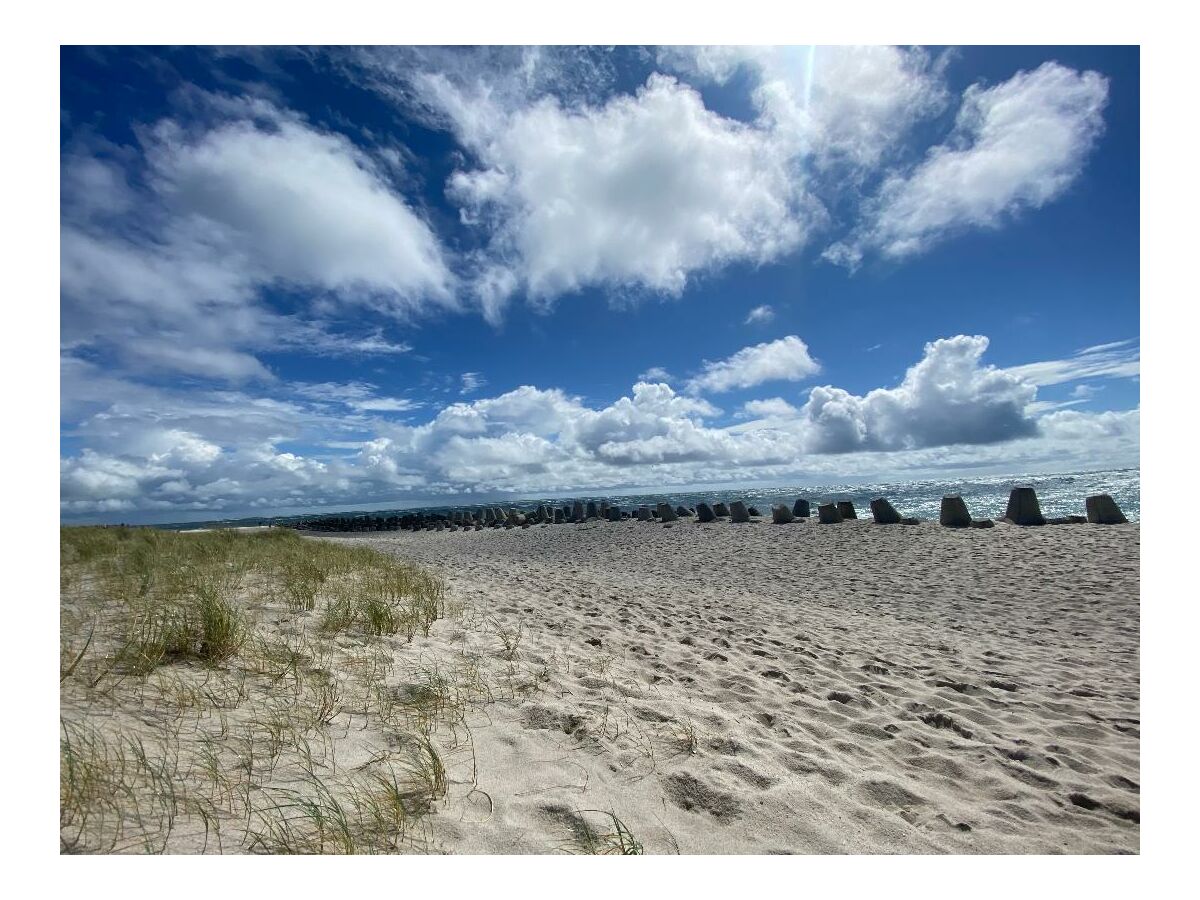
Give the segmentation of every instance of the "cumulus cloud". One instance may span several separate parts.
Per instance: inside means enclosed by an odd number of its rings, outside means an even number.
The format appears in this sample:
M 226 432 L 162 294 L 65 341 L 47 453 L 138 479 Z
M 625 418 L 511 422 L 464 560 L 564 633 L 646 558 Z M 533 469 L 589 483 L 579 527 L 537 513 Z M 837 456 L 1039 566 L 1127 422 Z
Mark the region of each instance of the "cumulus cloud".
M 790 335 L 777 340 L 746 347 L 726 359 L 705 364 L 702 372 L 687 382 L 688 392 L 725 392 L 735 389 L 752 387 L 770 381 L 798 381 L 820 372 L 820 366 L 809 354 L 807 345 L 798 336 Z
M 970 86 L 964 94 L 953 132 L 946 142 L 930 149 L 923 161 L 909 172 L 890 175 L 861 213 L 862 222 L 848 239 L 831 245 L 824 254 L 829 261 L 855 268 L 868 250 L 899 260 L 924 251 L 954 233 L 968 227 L 994 228 L 1025 211 L 1039 208 L 1057 197 L 1074 182 L 1103 127 L 1102 112 L 1107 99 L 1108 81 L 1097 72 L 1079 72 L 1050 61 L 1031 72 L 1022 71 L 995 87 Z
M 1125 411 L 1107 411 L 1099 413 L 1087 413 L 1074 410 L 1063 410 L 1050 413 L 1039 419 L 1041 433 L 1048 438 L 1068 442 L 1080 442 L 1091 443 L 1099 441 L 1126 442 L 1136 444 L 1140 426 L 1140 409 Z
M 814 387 L 799 417 L 810 426 L 810 447 L 817 452 L 848 452 L 856 450 L 891 450 L 955 444 L 988 444 L 1033 435 L 1038 427 L 1025 408 L 1036 399 L 1036 387 L 1013 374 L 979 363 L 989 344 L 987 337 L 960 335 L 926 344 L 923 359 L 909 370 L 898 387 L 876 389 L 861 397 L 831 386 Z
M 982 362 L 988 339 L 961 335 L 931 342 L 900 384 L 856 395 L 832 386 L 813 387 L 799 408 L 780 396 L 749 401 L 723 426 L 723 412 L 701 397 L 678 393 L 666 384 L 636 383 L 627 395 L 599 408 L 560 390 L 524 386 L 493 397 L 453 403 L 417 425 L 380 414 L 389 401 L 367 382 L 329 382 L 270 386 L 270 395 L 226 390 L 186 391 L 123 383 L 79 360 L 63 367 L 64 385 L 88 402 L 78 407 L 82 422 L 71 434 L 85 449 L 62 461 L 61 492 L 63 515 L 251 511 L 435 497 L 467 499 L 489 493 L 530 493 L 773 478 L 927 471 L 989 464 L 1083 466 L 1137 462 L 1138 411 L 1093 414 L 1059 408 L 1039 415 L 1034 384 Z
M 588 286 L 641 289 L 678 296 L 695 275 L 737 262 L 761 265 L 799 248 L 825 212 L 805 191 L 803 180 L 790 164 L 790 152 L 761 130 L 709 112 L 697 91 L 667 76 L 654 74 L 632 95 L 615 95 L 602 104 L 569 106 L 551 95 L 512 109 L 498 102 L 490 83 L 460 84 L 444 73 L 429 73 L 414 80 L 426 102 L 442 110 L 459 140 L 473 152 L 479 164 L 453 173 L 446 193 L 459 206 L 464 223 L 485 228 L 493 264 L 481 268 L 479 291 L 493 307 L 519 286 L 541 303 Z
M 898 47 L 658 47 L 652 73 L 634 94 L 620 92 L 613 54 L 594 48 L 414 48 L 355 50 L 338 56 L 340 67 L 433 126 L 451 131 L 469 155 L 447 182 L 446 193 L 485 246 L 469 260 L 466 277 L 486 318 L 496 323 L 518 291 L 540 305 L 587 287 L 677 295 L 697 276 L 736 263 L 763 264 L 782 259 L 836 224 L 828 209 L 847 221 L 849 231 L 826 247 L 824 258 L 854 269 L 870 251 L 895 259 L 911 256 L 966 228 L 989 228 L 1053 200 L 1076 178 L 1100 129 L 1108 85 L 1100 75 L 1049 63 L 994 86 L 973 85 L 962 95 L 953 131 L 914 165 L 916 126 L 933 121 L 953 102 L 944 71 L 953 54 Z M 746 122 L 713 113 L 691 85 L 730 84 L 735 72 L 744 74 L 754 115 Z

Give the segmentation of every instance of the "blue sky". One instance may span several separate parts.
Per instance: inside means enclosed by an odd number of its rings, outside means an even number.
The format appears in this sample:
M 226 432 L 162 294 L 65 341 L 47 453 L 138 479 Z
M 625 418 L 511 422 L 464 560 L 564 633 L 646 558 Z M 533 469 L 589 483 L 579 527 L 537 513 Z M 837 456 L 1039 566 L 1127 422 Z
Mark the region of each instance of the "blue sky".
M 1139 61 L 1137 48 L 680 48 L 62 49 L 61 513 L 64 519 L 154 521 L 440 499 L 738 482 L 805 482 L 1131 466 L 1139 461 Z

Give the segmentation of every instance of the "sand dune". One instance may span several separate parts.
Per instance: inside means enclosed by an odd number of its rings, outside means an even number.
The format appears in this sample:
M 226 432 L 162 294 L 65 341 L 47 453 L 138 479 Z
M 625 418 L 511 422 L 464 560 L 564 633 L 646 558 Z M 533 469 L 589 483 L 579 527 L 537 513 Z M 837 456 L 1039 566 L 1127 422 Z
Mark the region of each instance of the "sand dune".
M 855 852 L 1112 853 L 1139 850 L 1139 530 L 1136 525 L 950 530 L 933 525 L 881 527 L 862 520 L 833 526 L 677 522 L 674 526 L 627 522 L 474 532 L 398 532 L 337 537 L 403 556 L 443 573 L 466 616 L 437 623 L 432 637 L 411 650 L 445 660 L 468 659 L 511 688 L 473 729 L 478 793 L 460 793 L 437 817 L 438 846 L 453 852 L 545 852 L 572 845 L 584 819 L 601 831 L 614 814 L 650 852 L 719 853 Z

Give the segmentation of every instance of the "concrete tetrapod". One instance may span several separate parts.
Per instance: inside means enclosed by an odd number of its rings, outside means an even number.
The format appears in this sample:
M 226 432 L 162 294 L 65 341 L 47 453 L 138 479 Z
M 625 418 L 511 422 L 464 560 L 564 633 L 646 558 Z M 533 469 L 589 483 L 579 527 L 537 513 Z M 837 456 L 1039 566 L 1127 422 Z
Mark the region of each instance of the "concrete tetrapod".
M 836 503 L 820 504 L 818 510 L 819 523 L 824 524 L 840 523 L 844 520 Z
M 886 498 L 877 498 L 870 501 L 870 507 L 874 520 L 876 524 L 900 524 L 902 519 L 899 513 Z
M 966 505 L 960 495 L 947 495 L 942 498 L 939 521 L 942 526 L 959 528 L 970 527 L 972 520 Z
M 1115 524 L 1127 524 L 1128 520 L 1124 515 L 1111 496 L 1106 494 L 1087 496 L 1085 503 L 1088 523 L 1108 525 Z
M 1012 524 L 1023 526 L 1041 526 L 1046 524 L 1046 520 L 1041 511 L 1037 496 L 1033 487 L 1014 487 L 1010 493 L 1006 511 L 1003 518 Z

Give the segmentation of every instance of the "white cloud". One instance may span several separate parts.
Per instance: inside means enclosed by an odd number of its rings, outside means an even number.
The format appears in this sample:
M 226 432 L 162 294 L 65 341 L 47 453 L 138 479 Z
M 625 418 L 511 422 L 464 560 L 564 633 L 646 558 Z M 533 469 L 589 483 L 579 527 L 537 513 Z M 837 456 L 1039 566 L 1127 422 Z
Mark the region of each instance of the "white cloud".
M 158 337 L 142 337 L 120 350 L 126 363 L 144 372 L 165 370 L 178 373 L 235 382 L 250 380 L 269 380 L 273 377 L 267 368 L 252 354 L 219 347 L 188 346 L 181 335 L 168 333 Z
M 1064 359 L 1043 361 L 1011 367 L 1007 371 L 1035 385 L 1046 386 L 1100 377 L 1119 378 L 1130 378 L 1140 375 L 1140 346 L 1130 346 L 1137 338 L 1085 348 Z
M 404 398 L 386 397 L 377 397 L 351 403 L 352 408 L 363 411 L 388 412 L 400 412 L 414 410 L 423 407 L 423 403 Z
M 820 372 L 820 366 L 810 355 L 806 344 L 797 336 L 791 335 L 777 340 L 746 347 L 724 360 L 706 363 L 701 374 L 688 381 L 688 392 L 724 392 L 735 389 L 752 387 L 765 382 L 778 380 L 798 381 Z
M 1077 351 L 1075 355 L 1095 354 L 1113 350 L 1137 342 L 1139 338 L 1130 338 L 1122 340 L 1083 348 Z
M 383 169 L 345 137 L 315 128 L 292 113 L 262 101 L 196 95 L 204 124 L 187 127 L 170 118 L 139 132 L 143 160 L 136 192 L 117 165 L 77 153 L 64 158 L 61 263 L 64 342 L 115 353 L 124 364 L 140 371 L 150 368 L 236 381 L 270 376 L 255 354 L 264 349 L 301 349 L 314 354 L 395 354 L 411 348 L 383 337 L 382 327 L 348 334 L 322 323 L 318 306 L 293 316 L 281 315 L 261 300 L 262 290 L 286 286 L 319 296 L 326 311 L 348 304 L 401 320 L 428 309 L 455 309 L 454 279 L 439 243 L 428 224 L 393 190 Z
M 940 112 L 947 98 L 940 61 L 934 63 L 922 49 L 884 46 L 793 46 L 787 47 L 745 46 L 741 47 L 663 47 L 657 56 L 661 64 L 692 77 L 725 84 L 739 67 L 749 70 L 756 80 L 751 96 L 760 116 L 760 125 L 819 170 L 841 167 L 860 173 L 874 168 L 904 141 L 914 123 Z
M 493 324 L 521 291 L 545 307 L 561 294 L 599 286 L 615 300 L 648 292 L 677 297 L 698 278 L 731 266 L 765 265 L 795 252 L 833 223 L 825 207 L 859 220 L 826 256 L 854 266 L 868 253 L 898 259 L 924 250 L 963 228 L 997 226 L 1062 194 L 1077 177 L 1101 128 L 1105 79 L 1050 63 L 999 84 L 968 89 L 951 135 L 913 164 L 913 127 L 944 110 L 948 97 L 940 61 L 919 50 L 885 48 L 672 48 L 658 58 L 686 79 L 726 82 L 738 67 L 750 78 L 753 122 L 737 121 L 706 108 L 697 89 L 655 73 L 634 94 L 620 94 L 610 52 L 599 48 L 494 48 L 472 50 L 429 48 L 360 51 L 376 87 L 459 139 L 446 195 L 458 206 L 468 249 L 457 255 L 445 250 L 415 198 L 416 177 L 406 147 L 360 144 L 268 101 L 182 90 L 170 118 L 136 129 L 137 148 L 70 144 L 61 162 L 62 410 L 65 437 L 83 448 L 61 462 L 64 512 L 270 508 L 480 490 L 541 490 L 755 478 L 823 469 L 849 475 L 885 463 L 895 471 L 981 459 L 1083 459 L 1089 453 L 1137 454 L 1137 413 L 1090 414 L 1067 408 L 1087 401 L 1091 385 L 1078 385 L 1069 400 L 1038 401 L 1036 386 L 1137 375 L 1140 355 L 1134 340 L 1096 345 L 1071 356 L 999 370 L 981 363 L 987 339 L 962 335 L 932 343 L 899 385 L 855 395 L 834 386 L 814 387 L 805 397 L 750 399 L 729 418 L 700 395 L 808 378 L 821 369 L 798 336 L 759 344 L 703 366 L 677 394 L 664 367 L 649 367 L 626 396 L 598 408 L 559 390 L 528 387 L 451 405 L 416 426 L 396 415 L 425 407 L 366 382 L 286 383 L 263 363 L 264 354 L 395 357 L 413 350 L 397 331 L 422 315 L 462 309 L 466 295 Z M 487 383 L 479 372 L 425 374 L 442 394 L 476 397 Z M 770 322 L 775 310 L 765 304 L 750 311 L 745 324 Z M 164 373 L 188 376 L 171 389 L 149 386 Z M 376 142 L 368 131 L 342 119 L 359 141 Z
M 1036 417 L 1044 416 L 1045 414 L 1053 411 L 1072 407 L 1080 404 L 1085 401 L 1078 399 L 1073 399 L 1062 401 L 1036 401 L 1027 405 L 1025 408 L 1026 415 Z
M 471 156 L 445 186 L 464 223 L 480 232 L 486 247 L 471 257 L 466 276 L 487 319 L 498 323 L 511 296 L 523 290 L 535 304 L 588 287 L 677 295 L 698 275 L 737 263 L 766 264 L 791 254 L 833 223 L 827 208 L 850 218 L 852 230 L 826 248 L 824 258 L 854 269 L 869 251 L 897 259 L 920 252 L 964 228 L 993 227 L 1057 197 L 1076 178 L 1099 131 L 1108 86 L 1102 76 L 1049 63 L 995 86 L 973 85 L 963 94 L 953 132 L 913 166 L 915 125 L 935 119 L 951 103 L 944 70 L 953 53 L 932 56 L 920 47 L 664 47 L 657 50 L 655 71 L 634 95 L 619 93 L 612 56 L 595 48 L 409 48 L 354 51 L 338 56 L 343 69 L 431 124 L 451 131 Z M 697 84 L 727 83 L 738 70 L 747 76 L 754 121 L 739 122 L 706 109 L 698 92 L 661 71 Z
M 462 210 L 464 222 L 487 227 L 492 259 L 506 261 L 498 274 L 496 265 L 483 269 L 481 291 L 493 306 L 520 283 L 534 300 L 546 301 L 591 285 L 642 289 L 677 296 L 695 275 L 737 262 L 764 264 L 798 248 L 824 212 L 804 191 L 802 180 L 789 164 L 789 154 L 762 131 L 707 111 L 697 91 L 666 76 L 653 74 L 634 96 L 618 95 L 603 105 L 570 107 L 549 96 L 515 109 L 502 108 L 483 85 L 460 87 L 441 74 L 419 80 L 425 97 L 448 115 L 459 139 L 475 153 L 480 166 L 455 172 L 446 191 Z
M 744 324 L 756 324 L 760 323 L 765 324 L 770 322 L 774 319 L 775 315 L 773 308 L 769 305 L 761 305 L 752 309 L 748 314 L 745 320 Z
M 674 380 L 673 376 L 664 368 L 657 366 L 653 366 L 638 375 L 638 380 L 642 382 L 657 382 L 668 383 Z
M 858 450 L 896 450 L 955 444 L 984 444 L 1026 437 L 1036 433 L 1037 426 L 1026 410 L 1036 397 L 1036 387 L 1016 375 L 979 362 L 989 343 L 987 337 L 962 335 L 927 343 L 923 359 L 908 370 L 899 387 L 876 389 L 861 397 L 828 385 L 814 388 L 799 415 L 806 425 L 807 445 L 815 452 L 843 453 Z
M 124 383 L 79 360 L 63 366 L 63 384 L 77 399 L 81 423 L 71 434 L 85 449 L 62 462 L 61 491 L 63 515 L 129 515 L 156 512 L 165 517 L 187 510 L 225 512 L 385 502 L 410 497 L 467 497 L 487 492 L 537 493 L 647 485 L 669 486 L 721 481 L 932 472 L 988 466 L 1069 468 L 1137 463 L 1138 411 L 1095 414 L 1038 407 L 1036 387 L 1011 373 L 982 364 L 987 338 L 960 336 L 931 342 L 900 384 L 858 396 L 832 386 L 813 387 L 800 408 L 779 397 L 748 401 L 729 425 L 717 425 L 723 412 L 701 397 L 677 393 L 665 384 L 637 383 L 627 395 L 598 408 L 560 390 L 524 386 L 497 396 L 451 404 L 420 425 L 377 416 L 378 389 L 366 382 L 266 385 L 275 395 L 154 388 Z M 329 448 L 327 453 L 301 452 L 304 446 Z
M 384 337 L 382 328 L 376 328 L 370 334 L 362 336 L 340 333 L 331 333 L 317 324 L 296 322 L 293 329 L 285 330 L 284 337 L 291 349 L 303 348 L 316 355 L 401 355 L 411 352 L 413 346 L 406 342 L 395 342 Z
M 798 409 L 781 397 L 747 401 L 743 404 L 740 418 L 792 418 L 798 414 Z
M 380 396 L 376 394 L 377 386 L 363 382 L 338 383 L 327 382 L 312 384 L 295 384 L 292 388 L 297 395 L 320 404 L 340 404 L 357 411 L 366 412 L 403 412 L 423 408 L 424 403 L 406 398 Z
M 996 227 L 1024 211 L 1039 208 L 1060 195 L 1079 176 L 1085 160 L 1103 126 L 1102 114 L 1108 91 L 1107 80 L 1092 70 L 1082 73 L 1049 61 L 1032 72 L 1021 72 L 993 88 L 973 85 L 965 91 L 952 136 L 944 143 L 929 150 L 924 160 L 907 174 L 894 174 L 885 180 L 876 196 L 863 209 L 862 221 L 849 238 L 832 245 L 824 254 L 830 261 L 854 268 L 871 249 L 895 260 L 920 253 L 954 233 L 968 227 Z
M 1078 442 L 1087 443 L 1109 441 L 1117 441 L 1136 446 L 1140 425 L 1140 410 L 1122 411 L 1107 411 L 1099 413 L 1087 413 L 1074 410 L 1063 410 L 1043 416 L 1039 421 L 1041 432 L 1045 437 L 1068 442 Z
M 193 134 L 172 120 L 159 123 L 149 134 L 145 147 L 152 185 L 171 213 L 171 227 L 193 240 L 198 234 L 227 265 L 234 260 L 246 278 L 258 283 L 280 282 L 320 287 L 351 299 L 366 295 L 390 310 L 409 312 L 431 302 L 452 305 L 451 277 L 438 242 L 427 223 L 392 191 L 378 164 L 343 136 L 314 129 L 294 115 L 259 102 L 245 116 Z
M 475 392 L 487 384 L 486 380 L 480 373 L 474 372 L 465 372 L 461 374 L 461 384 L 460 395 L 467 395 Z

